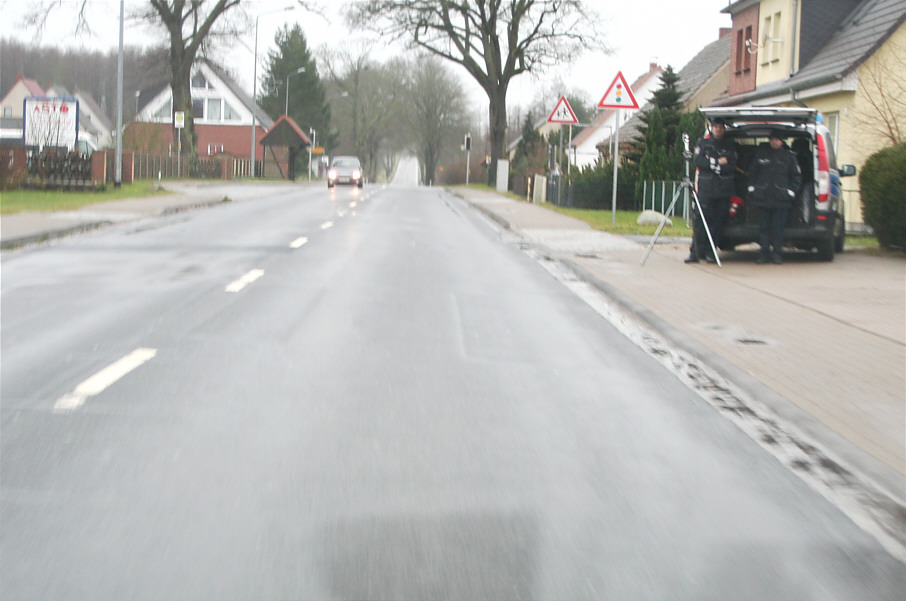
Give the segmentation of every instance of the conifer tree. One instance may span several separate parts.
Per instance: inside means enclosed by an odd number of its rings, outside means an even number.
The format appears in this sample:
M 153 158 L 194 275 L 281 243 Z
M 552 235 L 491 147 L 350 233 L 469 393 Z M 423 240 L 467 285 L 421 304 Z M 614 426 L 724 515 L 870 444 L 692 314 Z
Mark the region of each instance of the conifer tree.
M 654 106 L 648 114 L 648 126 L 644 143 L 644 151 L 639 162 L 639 173 L 641 181 L 668 179 L 668 151 L 666 133 L 666 129 L 663 124 L 660 107 Z
M 633 141 L 633 147 L 627 154 L 627 159 L 638 163 L 645 152 L 645 142 L 648 136 L 648 131 L 652 126 L 650 122 L 653 108 L 659 109 L 661 126 L 664 130 L 665 150 L 665 157 L 671 157 L 666 166 L 665 171 L 658 179 L 673 179 L 681 177 L 680 170 L 680 163 L 676 163 L 676 157 L 681 156 L 681 150 L 676 150 L 677 134 L 682 109 L 681 94 L 678 88 L 679 78 L 669 64 L 660 75 L 662 86 L 653 93 L 651 101 L 652 108 L 639 114 L 642 124 L 637 127 L 639 134 Z
M 264 93 L 259 97 L 259 104 L 267 113 L 275 118 L 283 113 L 288 106 L 287 113 L 308 136 L 310 127 L 318 132 L 318 145 L 331 147 L 331 141 L 328 137 L 331 114 L 325 91 L 318 73 L 316 64 L 309 50 L 304 33 L 298 23 L 290 27 L 286 25 L 275 34 L 276 48 L 268 52 L 267 62 L 262 80 Z M 286 93 L 288 84 L 289 91 L 288 99 Z

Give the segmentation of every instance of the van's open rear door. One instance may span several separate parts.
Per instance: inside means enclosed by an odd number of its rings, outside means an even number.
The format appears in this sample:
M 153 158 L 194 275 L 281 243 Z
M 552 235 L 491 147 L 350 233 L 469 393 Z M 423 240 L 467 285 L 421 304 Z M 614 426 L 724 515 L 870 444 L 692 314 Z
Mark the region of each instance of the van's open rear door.
M 701 108 L 700 112 L 709 120 L 721 120 L 731 127 L 737 124 L 748 123 L 748 124 L 760 122 L 778 124 L 786 124 L 798 126 L 816 122 L 818 110 L 813 108 L 785 107 L 713 107 L 711 108 Z

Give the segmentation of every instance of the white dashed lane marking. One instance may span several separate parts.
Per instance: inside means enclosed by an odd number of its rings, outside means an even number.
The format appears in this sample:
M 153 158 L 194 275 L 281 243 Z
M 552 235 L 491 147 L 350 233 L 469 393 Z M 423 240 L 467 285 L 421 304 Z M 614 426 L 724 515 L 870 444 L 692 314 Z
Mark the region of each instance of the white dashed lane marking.
M 290 248 L 296 249 L 301 247 L 302 246 L 307 243 L 308 239 L 305 237 L 300 237 L 291 242 L 290 244 Z
M 245 287 L 259 278 L 264 274 L 264 271 L 260 269 L 253 269 L 238 279 L 228 285 L 225 289 L 226 292 L 239 292 Z
M 77 386 L 74 391 L 63 396 L 55 403 L 54 412 L 60 413 L 74 410 L 83 405 L 87 398 L 98 395 L 120 379 L 152 358 L 157 354 L 157 350 L 149 348 L 139 348 L 122 358 L 101 370 Z
M 334 224 L 332 221 L 327 221 L 320 226 L 321 229 L 324 230 L 331 228 Z

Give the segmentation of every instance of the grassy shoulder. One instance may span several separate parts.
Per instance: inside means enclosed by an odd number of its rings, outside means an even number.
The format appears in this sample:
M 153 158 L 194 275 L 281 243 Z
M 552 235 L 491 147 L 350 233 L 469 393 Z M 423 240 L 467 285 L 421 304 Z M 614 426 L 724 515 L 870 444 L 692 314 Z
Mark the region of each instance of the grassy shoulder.
M 658 225 L 638 225 L 637 220 L 640 213 L 632 211 L 616 211 L 616 225 L 612 211 L 606 210 L 578 209 L 561 207 L 548 203 L 540 205 L 547 209 L 578 219 L 587 223 L 594 229 L 622 235 L 653 235 L 657 229 Z M 665 226 L 660 235 L 666 237 L 691 237 L 691 227 L 687 228 L 682 216 L 670 217 L 671 225 Z
M 142 180 L 127 184 L 123 184 L 119 189 L 109 183 L 104 191 L 24 190 L 12 190 L 0 192 L 0 214 L 10 214 L 29 211 L 46 212 L 73 210 L 86 206 L 94 204 L 127 199 L 169 194 L 170 192 L 158 189 L 156 180 Z

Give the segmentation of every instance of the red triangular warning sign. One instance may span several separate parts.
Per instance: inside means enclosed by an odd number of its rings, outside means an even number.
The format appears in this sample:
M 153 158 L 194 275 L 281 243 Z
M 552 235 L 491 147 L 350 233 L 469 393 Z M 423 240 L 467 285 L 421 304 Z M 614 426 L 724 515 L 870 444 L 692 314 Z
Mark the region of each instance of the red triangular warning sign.
M 638 109 L 639 105 L 634 96 L 621 71 L 620 70 L 615 78 L 597 106 L 601 108 L 628 109 Z
M 573 110 L 567 100 L 565 96 L 561 96 L 555 108 L 548 118 L 548 123 L 573 124 L 578 124 L 579 122 Z

